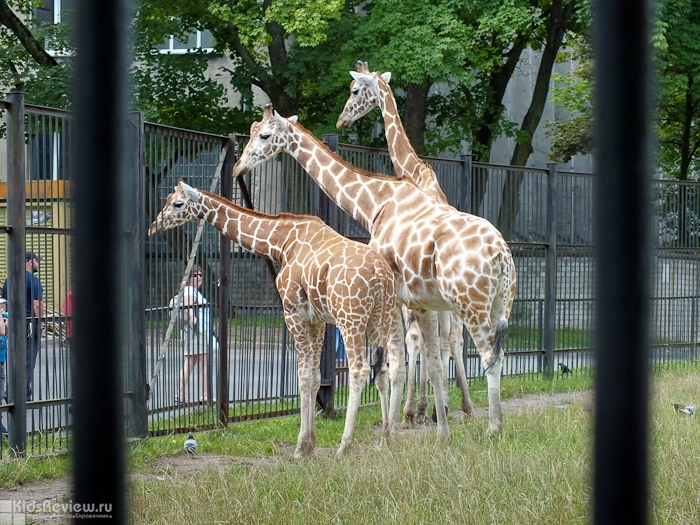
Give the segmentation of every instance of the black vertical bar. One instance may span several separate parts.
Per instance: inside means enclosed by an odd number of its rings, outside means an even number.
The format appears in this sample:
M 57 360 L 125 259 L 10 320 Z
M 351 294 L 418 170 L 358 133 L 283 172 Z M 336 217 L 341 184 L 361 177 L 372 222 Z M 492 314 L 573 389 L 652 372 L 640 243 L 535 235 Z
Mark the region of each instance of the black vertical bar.
M 25 161 L 24 128 L 25 114 L 23 93 L 8 93 L 7 100 L 10 104 L 7 114 L 7 142 L 8 146 L 7 165 L 8 180 L 7 211 L 8 243 L 8 285 L 7 289 L 8 311 L 8 333 L 9 370 L 7 370 L 9 403 L 14 405 L 9 414 L 9 447 L 16 456 L 24 456 L 26 449 L 27 425 L 26 402 L 27 396 L 26 373 L 26 327 L 25 252 L 25 224 L 26 210 Z
M 472 154 L 470 153 L 460 155 L 462 176 L 460 180 L 460 195 L 459 210 L 467 213 L 471 213 L 471 197 L 470 199 L 472 184 Z
M 626 523 L 643 524 L 648 522 L 648 455 L 649 293 L 650 282 L 649 267 L 650 170 L 649 137 L 650 124 L 649 21 L 650 7 L 648 1 L 626 0 L 600 0 L 595 3 L 594 47 L 596 72 L 595 109 L 595 126 L 598 170 L 596 198 L 597 268 L 597 335 L 596 398 L 594 450 L 594 524 L 599 525 Z
M 128 365 L 126 369 L 127 377 L 127 388 L 131 392 L 128 416 L 130 436 L 145 437 L 148 431 L 148 401 L 145 334 L 144 304 L 145 274 L 143 266 L 144 259 L 145 233 L 142 227 L 144 223 L 143 217 L 145 188 L 145 168 L 142 160 L 145 153 L 144 140 L 144 122 L 142 113 L 130 113 L 128 123 L 128 148 L 129 176 L 125 177 L 128 197 L 125 201 L 126 211 L 125 215 L 127 239 L 126 248 L 126 296 L 127 300 L 126 309 L 128 317 L 126 355 Z
M 219 347 L 220 351 L 219 366 L 218 417 L 220 422 L 224 427 L 228 427 L 229 401 L 229 366 L 228 330 L 229 296 L 231 273 L 231 240 L 222 234 L 220 240 L 220 275 L 219 298 Z M 221 174 L 221 196 L 228 200 L 233 200 L 233 179 L 231 175 L 236 159 L 235 135 L 229 135 L 228 147 Z
M 556 308 L 556 263 L 557 241 L 556 221 L 557 175 L 557 163 L 548 163 L 546 224 L 547 232 L 547 244 L 545 252 L 544 320 L 544 346 L 545 354 L 544 373 L 545 377 L 551 379 L 554 372 L 554 343 Z
M 74 267 L 76 279 L 74 320 L 76 361 L 74 420 L 74 464 L 75 502 L 82 505 L 108 505 L 113 522 L 125 523 L 125 503 L 123 441 L 122 362 L 121 358 L 124 322 L 123 293 L 124 242 L 123 233 L 124 126 L 126 115 L 125 96 L 127 1 L 95 2 L 91 0 L 81 0 L 76 7 L 77 50 L 73 105 L 76 109 L 75 192 L 75 236 Z M 95 515 L 87 509 L 82 515 Z M 99 414 L 99 425 L 94 421 Z

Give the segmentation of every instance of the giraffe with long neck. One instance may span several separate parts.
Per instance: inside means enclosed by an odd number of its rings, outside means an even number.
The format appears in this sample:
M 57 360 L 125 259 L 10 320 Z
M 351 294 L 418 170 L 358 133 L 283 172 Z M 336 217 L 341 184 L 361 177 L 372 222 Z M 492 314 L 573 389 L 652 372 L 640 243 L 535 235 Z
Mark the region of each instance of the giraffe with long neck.
M 168 196 L 164 207 L 148 230 L 151 235 L 198 218 L 207 220 L 223 234 L 254 254 L 280 263 L 276 284 L 281 299 L 286 324 L 293 337 L 298 360 L 298 373 L 301 404 L 301 427 L 294 457 L 309 455 L 314 449 L 316 438 L 314 420 L 316 395 L 320 386 L 320 360 L 326 323 L 335 324 L 342 335 L 348 357 L 350 390 L 344 431 L 338 453 L 342 455 L 353 441 L 355 422 L 362 390 L 370 373 L 370 366 L 365 357 L 365 332 L 375 353 L 376 382 L 380 395 L 384 427 L 388 434 L 388 380 L 383 353 L 388 344 L 387 335 L 391 331 L 396 299 L 394 275 L 386 261 L 374 250 L 366 245 L 341 236 L 316 217 L 288 214 L 270 215 L 244 208 L 209 192 L 195 189 L 180 181 L 174 192 Z
M 356 71 L 349 71 L 353 79 L 350 86 L 350 95 L 336 123 L 337 129 L 346 129 L 377 106 L 381 109 L 388 149 L 397 177 L 411 180 L 427 194 L 441 204 L 449 205 L 447 198 L 440 187 L 436 174 L 430 165 L 420 159 L 412 146 L 404 129 L 393 93 L 389 85 L 391 73 L 370 72 L 366 62 L 358 61 L 356 65 Z M 469 392 L 463 356 L 462 320 L 453 312 L 442 312 L 438 314 L 440 350 L 446 376 L 444 386 L 447 387 L 447 373 L 450 355 L 453 359 L 462 396 L 462 411 L 469 417 L 473 415 L 474 408 Z M 417 353 L 423 353 L 422 337 L 415 333 L 418 328 L 406 332 L 406 342 L 409 358 L 409 379 L 406 403 L 404 409 L 404 427 L 410 427 L 425 418 L 427 405 L 426 384 L 426 374 L 420 374 L 420 387 L 417 406 L 415 402 L 415 376 Z
M 398 425 L 402 392 L 405 379 L 400 306 L 404 304 L 413 310 L 425 340 L 427 373 L 434 387 L 439 437 L 449 437 L 443 385 L 443 368 L 437 343 L 437 323 L 430 311 L 455 311 L 466 324 L 482 359 L 488 384 L 489 408 L 489 433 L 501 428 L 500 374 L 503 360 L 502 346 L 505 339 L 516 286 L 515 269 L 510 249 L 496 228 L 484 219 L 458 211 L 429 198 L 411 181 L 370 174 L 354 167 L 333 153 L 311 133 L 296 122 L 296 117 L 283 118 L 267 105 L 262 120 L 252 124 L 249 141 L 233 169 L 233 177 L 242 174 L 283 151 L 293 156 L 326 194 L 371 233 L 370 246 L 383 256 L 395 274 L 398 292 L 392 333 L 388 343 L 390 394 L 389 425 Z

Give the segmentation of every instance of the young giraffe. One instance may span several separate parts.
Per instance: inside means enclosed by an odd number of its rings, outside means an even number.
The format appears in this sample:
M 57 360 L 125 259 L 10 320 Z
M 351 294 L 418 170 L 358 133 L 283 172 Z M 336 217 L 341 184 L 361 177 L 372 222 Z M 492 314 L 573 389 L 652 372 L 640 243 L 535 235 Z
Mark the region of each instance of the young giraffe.
M 296 116 L 284 119 L 267 105 L 261 122 L 252 123 L 249 141 L 233 169 L 233 176 L 241 175 L 284 150 L 295 158 L 326 194 L 370 232 L 370 245 L 386 259 L 396 276 L 398 299 L 388 349 L 391 389 L 389 413 L 390 433 L 398 422 L 405 374 L 403 355 L 400 305 L 404 304 L 413 310 L 425 340 L 427 373 L 434 387 L 439 437 L 449 437 L 445 406 L 442 364 L 437 346 L 437 324 L 428 311 L 454 310 L 466 324 L 481 356 L 486 372 L 489 400 L 489 433 L 501 428 L 500 378 L 503 356 L 501 350 L 503 341 L 507 334 L 508 322 L 516 287 L 515 269 L 510 250 L 499 232 L 486 220 L 438 203 L 428 197 L 411 181 L 371 174 L 357 169 L 333 153 L 311 133 L 296 122 Z
M 393 273 L 382 257 L 366 245 L 345 238 L 324 224 L 319 218 L 282 213 L 274 216 L 243 208 L 221 197 L 202 190 L 195 189 L 180 181 L 174 192 L 167 197 L 165 206 L 148 230 L 149 235 L 177 226 L 194 219 L 205 219 L 226 236 L 254 254 L 271 259 L 281 265 L 275 282 L 282 302 L 286 324 L 295 341 L 301 402 L 301 428 L 294 457 L 309 455 L 314 449 L 316 438 L 314 426 L 315 401 L 320 385 L 320 360 L 326 323 L 336 324 L 342 335 L 349 362 L 350 390 L 344 431 L 338 453 L 342 455 L 353 440 L 355 421 L 362 389 L 370 372 L 370 366 L 365 359 L 365 331 L 374 350 L 376 381 L 380 396 L 384 428 L 388 434 L 388 379 L 383 356 L 396 302 L 396 291 Z
M 392 91 L 389 85 L 391 73 L 370 73 L 367 62 L 357 61 L 356 72 L 350 71 L 353 80 L 350 86 L 350 95 L 337 121 L 337 129 L 347 129 L 356 121 L 379 105 L 384 119 L 388 150 L 398 178 L 406 178 L 413 181 L 428 195 L 444 205 L 449 205 L 447 198 L 441 189 L 434 171 L 431 166 L 420 159 L 411 144 L 405 132 Z M 445 374 L 445 388 L 447 388 L 447 374 L 450 355 L 453 357 L 462 396 L 462 411 L 470 418 L 473 414 L 474 406 L 470 398 L 463 356 L 462 320 L 453 312 L 442 312 L 438 314 L 440 348 Z M 422 348 L 422 338 L 408 331 L 407 321 L 406 341 L 409 357 L 409 378 L 407 398 L 404 410 L 403 427 L 413 427 L 416 422 L 425 419 L 427 405 L 426 388 L 426 374 L 421 374 L 418 404 L 414 405 L 416 359 Z

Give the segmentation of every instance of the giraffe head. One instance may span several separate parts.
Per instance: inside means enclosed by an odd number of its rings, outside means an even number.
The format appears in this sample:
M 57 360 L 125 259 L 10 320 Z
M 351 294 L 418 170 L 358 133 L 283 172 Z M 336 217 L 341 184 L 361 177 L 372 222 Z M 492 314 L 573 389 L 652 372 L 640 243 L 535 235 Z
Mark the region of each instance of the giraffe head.
M 187 184 L 181 179 L 176 187 L 174 192 L 168 195 L 165 206 L 151 225 L 148 231 L 149 237 L 164 230 L 174 228 L 198 217 L 200 192 Z
M 232 175 L 236 177 L 249 171 L 284 150 L 287 144 L 286 134 L 289 123 L 298 121 L 296 114 L 286 119 L 273 110 L 271 105 L 267 104 L 264 110 L 263 119 L 259 122 L 255 122 L 251 125 L 250 138 L 247 144 L 233 168 Z
M 347 129 L 357 120 L 366 114 L 380 104 L 379 72 L 370 73 L 366 62 L 358 61 L 356 67 L 356 71 L 350 71 L 353 80 L 350 86 L 350 95 L 345 105 L 343 112 L 339 116 L 336 126 L 339 129 Z M 389 71 L 381 74 L 381 78 L 388 84 L 392 75 Z

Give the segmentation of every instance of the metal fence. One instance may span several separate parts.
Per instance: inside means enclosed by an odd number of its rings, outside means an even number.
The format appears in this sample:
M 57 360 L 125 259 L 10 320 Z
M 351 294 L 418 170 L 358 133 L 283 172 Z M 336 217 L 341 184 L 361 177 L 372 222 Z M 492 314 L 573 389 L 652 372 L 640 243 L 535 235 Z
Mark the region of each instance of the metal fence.
M 129 177 L 133 185 L 125 231 L 141 270 L 134 282 L 124 283 L 130 301 L 124 358 L 125 426 L 126 435 L 159 435 L 214 427 L 223 423 L 293 414 L 299 410 L 295 347 L 286 329 L 274 283 L 275 265 L 225 241 L 210 224 L 193 222 L 150 238 L 144 233 L 181 177 L 193 186 L 219 193 L 242 205 L 271 214 L 286 212 L 318 215 L 345 236 L 367 241 L 367 232 L 325 196 L 294 160 L 283 153 L 234 183 L 230 177 L 232 162 L 247 140 L 245 136 L 222 137 L 145 123 L 136 113 L 129 118 Z M 428 158 L 452 206 L 485 217 L 503 232 L 513 252 L 518 278 L 518 290 L 511 319 L 503 374 L 537 375 L 563 362 L 577 373 L 591 373 L 593 344 L 595 267 L 593 256 L 593 175 L 549 170 L 475 163 L 465 154 L 459 160 Z M 24 173 L 7 172 L 26 181 L 26 248 L 42 256 L 38 275 L 44 287 L 47 320 L 34 373 L 34 398 L 27 405 L 27 448 L 33 455 L 66 448 L 71 432 L 71 354 L 66 332 L 70 319 L 63 301 L 71 286 L 71 115 L 67 112 L 26 105 L 24 143 L 7 145 L 8 150 L 20 147 L 25 159 Z M 697 360 L 700 325 L 700 182 L 654 181 L 654 202 L 649 205 L 656 224 L 652 315 L 655 363 Z M 195 362 L 183 352 L 183 334 L 170 305 L 186 278 L 186 267 L 196 264 L 204 271 L 203 293 L 211 320 L 206 357 Z M 347 365 L 334 329 L 329 329 L 322 364 L 322 387 L 319 400 L 327 411 L 343 407 L 346 401 Z M 337 136 L 324 137 L 329 146 L 359 168 L 393 175 L 393 167 L 386 151 L 337 144 Z M 465 333 L 465 363 L 469 377 L 481 377 L 481 362 Z M 0 182 L 0 226 L 7 227 L 7 185 Z M 7 235 L 0 235 L 0 279 L 7 277 Z M 368 385 L 363 395 L 363 404 L 376 401 L 376 390 Z M 2 404 L 0 414 L 6 427 L 13 404 Z M 7 454 L 7 440 L 0 445 L 0 456 Z M 226 400 L 226 417 L 217 412 Z M 12 107 L 0 101 L 0 111 Z

